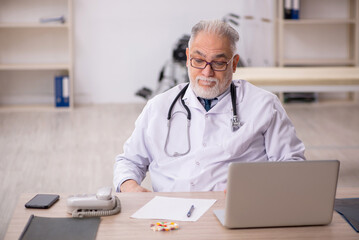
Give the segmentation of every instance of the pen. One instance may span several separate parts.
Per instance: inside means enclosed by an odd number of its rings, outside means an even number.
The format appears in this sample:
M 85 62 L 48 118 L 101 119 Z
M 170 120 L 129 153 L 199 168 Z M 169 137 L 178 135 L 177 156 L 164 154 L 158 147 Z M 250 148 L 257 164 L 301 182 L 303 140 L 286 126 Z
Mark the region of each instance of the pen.
M 193 206 L 195 205 L 192 205 L 187 214 L 187 217 L 191 217 L 192 212 L 193 212 L 195 207 Z

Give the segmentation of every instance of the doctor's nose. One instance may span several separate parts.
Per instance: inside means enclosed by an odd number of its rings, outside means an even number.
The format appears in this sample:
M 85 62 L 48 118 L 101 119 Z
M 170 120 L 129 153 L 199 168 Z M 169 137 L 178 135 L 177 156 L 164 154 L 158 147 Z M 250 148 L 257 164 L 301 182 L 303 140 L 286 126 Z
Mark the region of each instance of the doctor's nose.
M 210 77 L 214 76 L 214 72 L 210 64 L 206 64 L 208 65 L 202 70 L 202 74 L 206 77 Z

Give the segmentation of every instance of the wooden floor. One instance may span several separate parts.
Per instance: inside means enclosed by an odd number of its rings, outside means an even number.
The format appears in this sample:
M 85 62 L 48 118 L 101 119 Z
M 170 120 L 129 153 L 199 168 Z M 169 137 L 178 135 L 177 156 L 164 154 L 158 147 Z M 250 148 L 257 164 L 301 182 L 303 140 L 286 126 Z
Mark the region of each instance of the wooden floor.
M 24 192 L 41 193 L 56 193 L 60 192 L 85 193 L 95 192 L 100 186 L 112 186 L 112 174 L 114 159 L 117 154 L 121 152 L 124 141 L 129 137 L 133 129 L 135 120 L 143 108 L 143 104 L 120 104 L 114 105 L 79 106 L 72 112 L 0 112 L 0 153 L 0 239 L 3 238 L 19 195 Z M 339 181 L 339 186 L 359 186 L 359 104 L 309 104 L 289 105 L 285 107 L 297 130 L 298 135 L 303 141 L 306 146 L 306 157 L 311 160 L 336 159 L 341 160 L 341 167 Z

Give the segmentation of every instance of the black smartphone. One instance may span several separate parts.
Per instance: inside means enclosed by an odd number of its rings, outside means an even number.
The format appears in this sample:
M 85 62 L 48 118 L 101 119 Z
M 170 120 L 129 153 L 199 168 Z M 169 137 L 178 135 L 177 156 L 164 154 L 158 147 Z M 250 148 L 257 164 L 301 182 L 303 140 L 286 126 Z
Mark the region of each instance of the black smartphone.
M 54 203 L 58 201 L 60 196 L 59 195 L 51 194 L 38 194 L 25 204 L 25 207 L 28 208 L 47 209 L 51 207 Z

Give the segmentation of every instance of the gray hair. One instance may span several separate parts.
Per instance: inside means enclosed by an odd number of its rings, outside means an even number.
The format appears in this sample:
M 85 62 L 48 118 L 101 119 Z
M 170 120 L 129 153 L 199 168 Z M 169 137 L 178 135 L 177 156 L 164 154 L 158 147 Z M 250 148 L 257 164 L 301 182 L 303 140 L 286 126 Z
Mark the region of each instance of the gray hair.
M 193 41 L 201 31 L 202 32 L 212 33 L 222 37 L 226 37 L 229 39 L 230 43 L 230 47 L 232 51 L 233 54 L 236 53 L 237 47 L 236 49 L 236 44 L 239 40 L 239 35 L 237 31 L 227 23 L 223 21 L 219 20 L 210 20 L 206 21 L 201 21 L 192 27 L 191 36 L 188 43 L 189 49 L 191 46 Z

